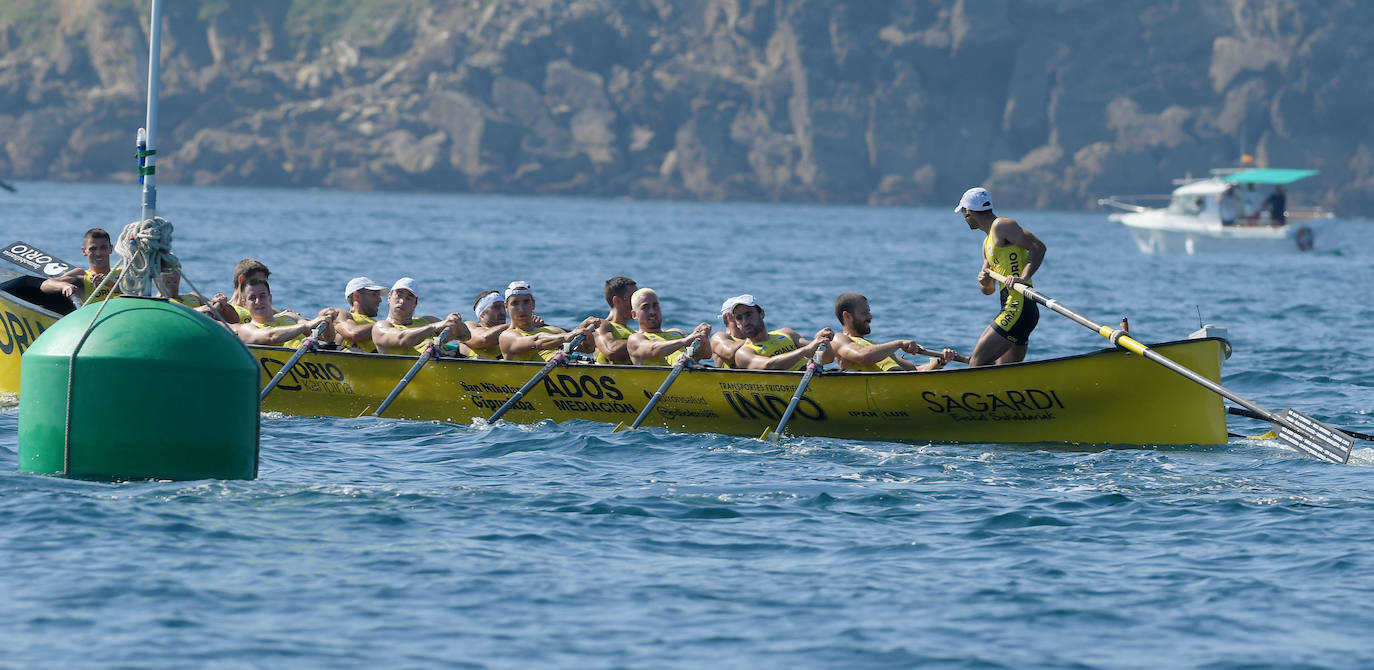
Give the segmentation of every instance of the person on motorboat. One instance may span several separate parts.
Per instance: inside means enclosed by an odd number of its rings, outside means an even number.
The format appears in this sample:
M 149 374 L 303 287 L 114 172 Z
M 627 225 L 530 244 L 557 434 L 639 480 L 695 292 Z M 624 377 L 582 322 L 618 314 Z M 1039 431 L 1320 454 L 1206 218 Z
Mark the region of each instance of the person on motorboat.
M 734 363 L 738 368 L 782 370 L 802 370 L 821 345 L 827 345 L 821 363 L 831 363 L 834 359 L 833 350 L 828 346 L 834 335 L 834 330 L 828 327 L 822 329 L 810 340 L 803 338 L 793 329 L 785 328 L 769 331 L 766 325 L 764 310 L 752 295 L 744 294 L 727 300 L 722 309 L 730 313 L 747 341 L 736 350 Z
M 732 298 L 725 301 L 720 312 L 720 316 L 725 326 L 724 330 L 715 332 L 711 335 L 710 340 L 713 361 L 718 368 L 735 368 L 734 357 L 738 350 L 747 340 L 741 332 L 730 310 Z
M 411 277 L 402 277 L 393 284 L 387 295 L 389 309 L 387 318 L 378 321 L 373 327 L 373 341 L 379 353 L 409 355 L 418 355 L 425 352 L 432 338 L 448 327 L 449 331 L 442 344 L 450 340 L 465 340 L 471 335 L 460 314 L 451 313 L 442 319 L 434 316 L 414 316 L 419 299 L 417 283 Z M 459 352 L 462 356 L 468 354 L 460 348 Z
M 711 348 L 703 345 L 709 343 L 711 336 L 711 327 L 708 323 L 702 322 L 688 335 L 680 329 L 662 329 L 662 309 L 657 293 L 651 288 L 639 288 L 631 296 L 632 317 L 640 328 L 627 339 L 627 348 L 631 361 L 636 365 L 670 366 L 676 364 L 688 347 L 694 342 L 700 342 L 694 354 L 693 359 L 702 360 L 711 357 Z
M 243 284 L 244 299 L 250 314 L 250 320 L 232 327 L 244 344 L 285 346 L 291 348 L 299 347 L 310 333 L 322 324 L 326 326 L 320 340 L 333 346 L 334 335 L 332 324 L 338 316 L 338 310 L 334 308 L 324 308 L 313 318 L 308 319 L 291 310 L 278 311 L 274 308 L 270 285 L 266 279 L 253 278 Z
M 543 323 L 534 313 L 536 303 L 530 284 L 524 281 L 512 281 L 504 293 L 511 326 L 500 335 L 499 342 L 502 356 L 505 360 L 524 361 L 548 361 L 554 358 L 564 345 L 571 342 L 580 334 L 584 338 L 577 350 L 588 354 L 595 351 L 592 333 L 601 326 L 601 318 L 589 316 L 571 331 Z
M 1278 226 L 1284 224 L 1286 215 L 1286 194 L 1282 185 L 1275 185 L 1274 190 L 1265 201 L 1265 206 L 1269 208 L 1270 212 L 1270 224 Z
M 502 359 L 499 337 L 510 325 L 507 321 L 506 301 L 501 292 L 496 290 L 486 290 L 477 295 L 473 308 L 476 321 L 466 321 L 471 336 L 464 343 L 476 358 L 493 359 Z
M 1227 226 L 1234 225 L 1236 218 L 1236 203 L 1237 197 L 1235 188 L 1229 185 L 1224 191 L 1217 196 L 1218 200 L 1218 213 L 1222 226 Z
M 836 333 L 833 342 L 835 357 L 842 370 L 874 372 L 901 370 L 936 370 L 942 368 L 957 356 L 956 350 L 946 348 L 925 364 L 919 365 L 895 355 L 899 350 L 912 354 L 922 354 L 929 350 L 910 339 L 894 340 L 878 344 L 864 338 L 871 333 L 872 316 L 867 298 L 860 293 L 845 293 L 838 297 L 834 306 L 835 315 L 842 325 L 842 332 Z
M 39 289 L 46 293 L 59 294 L 70 299 L 80 300 L 84 304 L 99 302 L 111 297 L 120 295 L 118 284 L 120 270 L 114 271 L 114 275 L 98 294 L 91 295 L 111 271 L 110 264 L 110 256 L 114 249 L 108 232 L 98 227 L 90 229 L 84 233 L 81 253 L 88 258 L 90 265 L 88 269 L 74 268 L 61 275 L 44 280 Z
M 1000 217 L 995 214 L 989 192 L 984 187 L 972 187 L 963 194 L 954 212 L 961 213 L 970 230 L 979 230 L 985 234 L 982 249 L 983 262 L 976 279 L 984 296 L 996 291 L 996 283 L 988 272 L 994 271 L 1008 278 L 1000 293 L 1002 310 L 980 336 L 970 357 L 970 367 L 1024 361 L 1028 348 L 1028 338 L 1040 319 L 1037 304 L 1011 288 L 1016 284 L 1032 285 L 1031 278 L 1040 267 L 1046 253 L 1046 246 L 1041 240 L 1011 217 Z
M 345 297 L 349 304 L 348 312 L 340 311 L 339 317 L 333 325 L 338 337 L 338 343 L 347 350 L 368 353 L 376 353 L 377 349 L 373 339 L 374 330 L 382 297 L 387 293 L 389 289 L 365 276 L 360 276 L 348 280 L 345 289 Z
M 632 318 L 631 296 L 638 288 L 635 280 L 624 276 L 616 276 L 606 281 L 603 291 L 604 297 L 610 309 L 607 316 L 603 319 L 594 334 L 596 351 L 594 357 L 595 363 L 625 365 L 632 363 L 627 348 L 628 339 L 634 331 L 630 330 L 627 324 Z

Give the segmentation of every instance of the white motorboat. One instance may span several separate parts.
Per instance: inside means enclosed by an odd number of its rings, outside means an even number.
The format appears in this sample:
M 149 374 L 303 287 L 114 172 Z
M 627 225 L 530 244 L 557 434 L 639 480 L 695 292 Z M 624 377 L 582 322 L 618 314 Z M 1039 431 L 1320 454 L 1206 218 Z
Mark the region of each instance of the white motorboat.
M 1315 170 L 1259 168 L 1255 169 L 1217 169 L 1207 178 L 1176 180 L 1177 186 L 1170 196 L 1116 196 L 1100 199 L 1098 205 L 1122 210 L 1109 214 L 1109 220 L 1125 225 L 1131 232 L 1140 250 L 1146 253 L 1182 252 L 1189 254 L 1217 251 L 1267 252 L 1284 251 L 1305 251 L 1313 249 L 1324 221 L 1334 217 L 1330 211 L 1315 207 L 1297 208 L 1287 206 L 1286 185 L 1318 174 Z M 1167 201 L 1167 206 L 1152 206 L 1142 203 Z

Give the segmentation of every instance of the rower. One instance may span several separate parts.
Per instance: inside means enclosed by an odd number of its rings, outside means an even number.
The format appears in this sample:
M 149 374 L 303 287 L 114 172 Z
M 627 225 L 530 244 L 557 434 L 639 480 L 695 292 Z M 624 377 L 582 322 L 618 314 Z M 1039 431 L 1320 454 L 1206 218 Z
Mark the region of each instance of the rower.
M 710 338 L 710 342 L 713 361 L 718 368 L 735 368 L 734 358 L 739 348 L 746 340 L 730 312 L 731 298 L 725 301 L 720 312 L 720 316 L 725 326 L 724 330 L 713 333 Z
M 271 271 L 260 261 L 250 258 L 245 258 L 238 262 L 233 271 L 233 292 L 228 301 L 237 314 L 241 323 L 245 323 L 252 319 L 246 305 L 244 293 L 244 286 L 248 280 L 258 278 L 265 281 L 270 278 Z
M 656 292 L 650 288 L 639 288 L 631 296 L 632 317 L 640 328 L 627 339 L 627 348 L 631 361 L 636 365 L 670 366 L 676 364 L 688 347 L 694 342 L 707 343 L 711 336 L 711 326 L 701 322 L 689 335 L 678 329 L 662 330 L 662 308 Z M 702 360 L 711 356 L 710 348 L 699 344 L 692 358 Z
M 334 324 L 339 344 L 349 350 L 367 353 L 376 353 L 377 349 L 372 337 L 382 297 L 388 292 L 388 288 L 364 276 L 349 279 L 345 288 L 345 297 L 350 306 L 347 312 L 341 311 L 338 319 Z
M 1038 323 L 1039 313 L 1036 303 L 1025 299 L 1021 293 L 1010 288 L 1014 284 L 1031 285 L 1031 277 L 1040 267 L 1046 252 L 1046 246 L 1031 232 L 1022 228 L 1013 218 L 995 216 L 990 195 L 984 187 L 973 187 L 966 191 L 954 211 L 962 214 L 970 230 L 981 230 L 986 236 L 982 245 L 983 263 L 977 277 L 980 289 L 984 295 L 990 295 L 996 288 L 996 283 L 988 273 L 990 269 L 1009 278 L 1000 293 L 1002 310 L 979 338 L 970 357 L 970 367 L 1023 361 L 1027 353 L 1029 335 Z
M 120 295 L 118 284 L 121 272 L 117 270 L 97 295 L 91 295 L 96 287 L 100 285 L 107 275 L 111 273 L 110 256 L 114 249 L 108 232 L 98 227 L 89 229 L 84 235 L 81 253 L 89 259 L 90 269 L 74 268 L 59 276 L 44 280 L 39 288 L 44 292 L 62 295 L 67 298 L 80 300 L 85 304 L 103 301 L 109 297 Z
M 747 340 L 735 353 L 735 365 L 740 368 L 782 370 L 802 370 L 821 345 L 827 345 L 821 363 L 831 363 L 834 359 L 833 352 L 828 346 L 835 333 L 831 328 L 823 328 L 809 341 L 790 328 L 769 331 L 764 320 L 764 310 L 752 295 L 744 294 L 727 300 L 723 306 L 723 311 L 728 311 Z
M 507 321 L 506 301 L 498 290 L 485 290 L 477 295 L 474 302 L 473 311 L 476 321 L 465 321 L 470 333 L 470 338 L 464 342 L 475 358 L 492 359 L 502 359 L 499 336 L 510 327 Z M 448 347 L 455 346 L 451 342 Z
M 463 340 L 468 338 L 470 334 L 460 315 L 451 313 L 442 319 L 432 316 L 413 316 L 419 300 L 416 281 L 409 277 L 401 277 L 390 289 L 387 296 L 389 311 L 387 318 L 378 321 L 373 327 L 373 341 L 379 353 L 410 355 L 418 355 L 424 353 L 432 338 L 448 327 L 449 331 L 444 341 L 452 339 Z
M 159 296 L 194 309 L 210 304 L 210 301 L 197 293 L 181 294 L 179 288 L 180 281 L 182 276 L 179 270 L 165 270 L 160 274 Z
M 577 350 L 590 354 L 595 350 L 591 334 L 600 326 L 601 318 L 588 317 L 571 331 L 542 323 L 534 313 L 536 303 L 530 284 L 524 281 L 512 281 L 504 294 L 511 326 L 499 335 L 499 344 L 504 360 L 521 361 L 550 361 L 564 345 L 571 342 L 579 335 L 585 337 Z
M 913 340 L 902 339 L 876 344 L 863 337 L 871 333 L 872 316 L 867 298 L 859 293 L 845 293 L 838 297 L 834 306 L 835 315 L 842 325 L 842 332 L 836 334 L 833 341 L 835 356 L 842 370 L 864 371 L 871 372 L 902 370 L 935 370 L 943 367 L 958 355 L 954 350 L 946 348 L 927 363 L 919 366 L 903 358 L 893 355 L 900 350 L 916 355 L 928 351 Z
M 327 325 L 321 339 L 327 342 L 332 341 L 334 336 L 331 324 L 336 319 L 338 310 L 331 308 L 323 308 L 316 317 L 307 319 L 295 312 L 288 310 L 277 312 L 274 306 L 270 286 L 266 279 L 254 278 L 244 283 L 242 287 L 250 315 L 250 320 L 235 327 L 236 334 L 246 344 L 283 346 L 293 348 L 300 346 L 308 335 L 321 324 Z
M 610 308 L 607 317 L 601 320 L 600 325 L 594 333 L 596 351 L 594 361 L 600 364 L 626 365 L 631 363 L 627 348 L 627 342 L 633 331 L 626 325 L 632 318 L 631 296 L 638 288 L 635 280 L 624 276 L 616 276 L 606 281 L 602 294 Z

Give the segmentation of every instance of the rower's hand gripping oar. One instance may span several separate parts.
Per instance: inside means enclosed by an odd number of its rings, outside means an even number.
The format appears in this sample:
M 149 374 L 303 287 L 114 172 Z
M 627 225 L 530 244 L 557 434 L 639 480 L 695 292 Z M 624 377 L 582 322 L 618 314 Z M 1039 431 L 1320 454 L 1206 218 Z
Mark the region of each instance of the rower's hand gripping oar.
M 631 425 L 627 428 L 622 424 L 618 424 L 611 432 L 619 432 L 625 430 L 633 430 L 639 427 L 666 392 L 681 372 L 692 364 L 693 357 L 700 343 L 699 339 L 692 342 L 674 365 L 672 370 Z
M 536 384 L 542 380 L 556 367 L 564 363 L 571 352 L 581 345 L 586 335 L 578 334 L 547 362 L 541 370 L 525 384 L 491 416 L 487 420 L 488 424 L 494 422 L 502 416 L 522 398 Z
M 822 365 L 821 361 L 828 344 L 822 342 L 807 365 L 805 373 L 796 391 L 790 401 L 775 430 L 766 429 L 760 438 L 776 442 L 780 439 L 790 419 L 800 402 L 811 380 L 820 369 Z
M 373 414 L 374 417 L 380 417 L 382 414 L 428 361 L 437 356 L 437 351 L 447 337 L 450 331 L 450 327 L 445 327 L 433 340 L 416 362 L 397 384 Z
M 918 344 L 916 347 L 916 354 L 923 355 L 933 358 L 942 358 L 942 352 L 932 350 Z M 964 355 L 956 354 L 952 360 L 962 363 L 967 364 L 969 363 L 969 357 Z
M 1047 298 L 1032 287 L 1018 283 L 1009 286 L 1026 297 L 1100 334 L 1115 345 L 1161 365 L 1223 397 L 1243 406 L 1260 418 L 1275 425 L 1279 441 L 1289 447 L 1316 458 L 1338 463 L 1347 463 L 1354 443 L 1353 438 L 1292 409 L 1286 409 L 1276 413 L 1269 411 L 1207 379 L 1196 372 L 1154 351 L 1127 335 L 1124 330 L 1100 325 Z M 1007 277 L 990 271 L 988 275 L 1007 286 Z
M 318 339 L 322 334 L 327 324 L 321 323 L 310 336 L 306 338 L 287 362 L 260 392 L 260 403 L 273 390 L 305 353 L 316 349 Z

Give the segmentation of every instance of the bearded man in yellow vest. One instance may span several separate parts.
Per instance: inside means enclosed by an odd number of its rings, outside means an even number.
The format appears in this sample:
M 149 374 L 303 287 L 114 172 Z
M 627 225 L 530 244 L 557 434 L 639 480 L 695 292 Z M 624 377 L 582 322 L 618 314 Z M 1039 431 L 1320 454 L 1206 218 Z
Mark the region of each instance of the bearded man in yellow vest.
M 1016 284 L 1032 285 L 1031 277 L 1040 267 L 1046 252 L 1046 246 L 1031 232 L 1022 228 L 1013 218 L 995 216 L 990 195 L 984 187 L 973 187 L 966 191 L 954 211 L 962 214 L 970 230 L 980 230 L 985 236 L 982 246 L 983 263 L 977 278 L 980 289 L 984 295 L 991 295 L 996 288 L 996 283 L 989 274 L 990 270 L 1006 276 L 1008 283 L 1001 288 L 1002 310 L 981 335 L 970 357 L 970 367 L 1023 361 L 1027 353 L 1029 336 L 1039 321 L 1038 305 L 1010 287 Z
M 373 327 L 373 341 L 379 353 L 407 355 L 420 355 L 425 351 L 433 337 L 449 327 L 449 332 L 443 341 L 468 339 L 470 333 L 461 316 L 452 312 L 443 319 L 432 316 L 413 316 L 419 299 L 416 281 L 409 277 L 403 277 L 393 284 L 387 295 L 389 310 L 387 318 L 378 321 Z M 441 346 L 436 354 L 444 353 Z
M 721 311 L 729 312 L 746 340 L 735 353 L 735 367 L 751 369 L 790 370 L 802 370 L 822 344 L 828 345 L 822 358 L 822 364 L 834 361 L 833 349 L 828 346 L 835 333 L 830 327 L 822 328 L 810 342 L 790 328 L 785 328 L 769 331 L 764 320 L 764 311 L 752 295 L 746 294 L 726 300 Z
M 836 318 L 842 323 L 842 332 L 836 334 L 832 343 L 840 369 L 869 372 L 911 370 L 935 370 L 943 367 L 957 356 L 957 352 L 947 348 L 943 350 L 938 358 L 933 358 L 927 363 L 919 366 L 912 362 L 895 355 L 899 350 L 916 355 L 927 350 L 913 340 L 905 339 L 894 340 L 878 344 L 868 341 L 864 336 L 870 334 L 872 317 L 867 297 L 857 293 L 845 293 L 837 298 L 834 308 Z
M 692 358 L 702 360 L 710 357 L 712 352 L 709 343 L 711 328 L 709 324 L 702 322 L 688 335 L 679 329 L 662 330 L 662 309 L 656 292 L 650 288 L 639 288 L 631 296 L 632 317 L 640 328 L 627 339 L 627 348 L 631 361 L 636 365 L 670 366 L 676 364 L 693 341 L 699 343 Z
M 110 264 L 110 256 L 114 249 L 109 234 L 101 228 L 91 228 L 84 234 L 81 253 L 89 259 L 90 269 L 74 268 L 59 276 L 44 280 L 39 289 L 47 293 L 59 294 L 86 304 L 102 301 L 109 297 L 119 295 L 118 284 L 120 272 L 116 272 L 99 292 L 93 295 L 94 291 L 111 271 Z
M 713 361 L 717 367 L 729 369 L 735 367 L 734 357 L 741 345 L 747 341 L 741 332 L 730 311 L 734 297 L 725 301 L 720 312 L 720 316 L 725 326 L 724 330 L 713 333 L 710 338 Z
M 631 361 L 627 348 L 628 339 L 634 331 L 630 330 L 627 324 L 632 318 L 631 296 L 638 288 L 635 280 L 624 276 L 616 276 L 606 281 L 603 291 L 603 295 L 610 309 L 607 316 L 601 320 L 600 325 L 594 333 L 596 352 L 594 358 L 596 363 L 605 364 L 628 365 Z
M 372 338 L 382 297 L 387 293 L 388 289 L 365 276 L 349 279 L 345 288 L 345 297 L 350 306 L 348 312 L 340 311 L 339 319 L 333 324 L 338 336 L 338 343 L 347 349 L 367 353 L 377 353 L 377 348 Z
M 589 317 L 570 332 L 556 326 L 545 325 L 534 313 L 536 303 L 530 284 L 524 281 L 515 281 L 510 283 L 504 294 L 511 325 L 498 337 L 503 360 L 548 362 L 560 351 L 564 344 L 569 343 L 579 335 L 585 336 L 577 351 L 591 353 L 595 350 L 591 335 L 601 324 L 601 318 Z
M 295 312 L 288 310 L 277 312 L 274 306 L 270 286 L 265 279 L 256 278 L 246 281 L 243 287 L 244 298 L 251 320 L 234 327 L 236 333 L 245 344 L 283 346 L 291 348 L 299 347 L 310 333 L 323 323 L 326 327 L 320 339 L 321 342 L 332 342 L 334 336 L 332 325 L 338 310 L 331 308 L 323 308 L 315 318 L 307 319 Z

